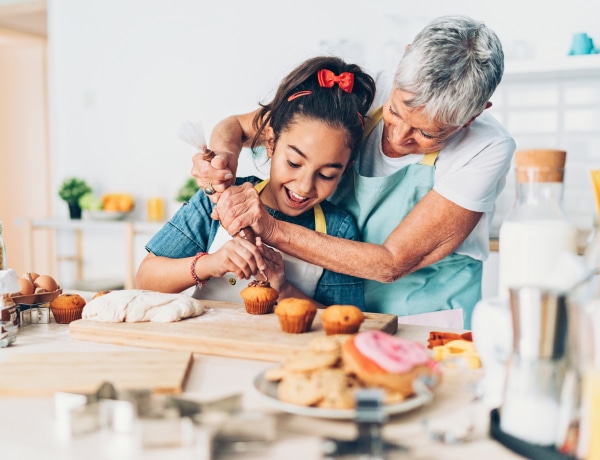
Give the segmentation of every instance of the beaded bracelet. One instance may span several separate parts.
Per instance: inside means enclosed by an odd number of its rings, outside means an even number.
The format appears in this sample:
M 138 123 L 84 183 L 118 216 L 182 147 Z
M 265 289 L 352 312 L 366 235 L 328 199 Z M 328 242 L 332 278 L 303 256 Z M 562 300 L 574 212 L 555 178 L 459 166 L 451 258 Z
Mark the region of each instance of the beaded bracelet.
M 197 275 L 196 273 L 196 269 L 195 267 L 198 260 L 200 258 L 208 254 L 207 252 L 200 252 L 195 255 L 195 256 L 191 263 L 190 268 L 191 277 L 199 288 L 203 287 L 206 284 L 207 280 L 200 280 Z

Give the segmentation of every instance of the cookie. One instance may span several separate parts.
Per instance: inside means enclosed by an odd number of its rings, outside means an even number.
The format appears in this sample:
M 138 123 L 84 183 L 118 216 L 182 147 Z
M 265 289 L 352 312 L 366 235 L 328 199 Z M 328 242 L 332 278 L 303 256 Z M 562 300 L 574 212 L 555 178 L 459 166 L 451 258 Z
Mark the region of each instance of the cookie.
M 317 403 L 317 407 L 321 408 L 334 409 L 355 409 L 355 396 L 354 394 L 355 390 L 351 388 L 347 388 L 339 391 L 325 394 L 323 398 Z
M 336 351 L 319 353 L 313 351 L 309 349 L 310 350 L 302 350 L 294 352 L 284 361 L 284 367 L 288 372 L 303 373 L 310 372 L 320 368 L 329 367 L 336 365 L 340 358 L 340 350 Z
M 319 387 L 318 381 L 311 374 L 301 373 L 290 373 L 279 383 L 277 391 L 278 397 L 281 401 L 304 406 L 310 406 L 319 402 L 323 398 L 323 394 Z
M 287 372 L 283 366 L 280 366 L 276 367 L 270 368 L 265 371 L 264 376 L 267 381 L 278 381 L 282 380 L 285 376 Z
M 320 336 L 313 339 L 309 342 L 309 349 L 317 353 L 340 352 L 340 344 L 339 340 L 335 339 L 336 336 Z

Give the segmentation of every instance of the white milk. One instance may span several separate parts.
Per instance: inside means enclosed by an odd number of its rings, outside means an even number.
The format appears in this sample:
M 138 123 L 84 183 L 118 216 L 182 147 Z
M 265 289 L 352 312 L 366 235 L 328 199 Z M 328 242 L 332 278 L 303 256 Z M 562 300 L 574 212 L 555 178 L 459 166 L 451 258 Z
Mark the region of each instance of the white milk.
M 501 428 L 504 432 L 517 438 L 536 445 L 554 445 L 556 438 L 558 425 L 559 407 L 557 402 L 547 397 L 533 393 L 524 393 L 510 394 L 510 404 L 504 404 L 501 410 Z
M 577 254 L 577 231 L 574 225 L 564 221 L 551 220 L 541 221 L 505 221 L 500 228 L 499 237 L 499 295 L 504 298 L 508 298 L 508 287 L 513 286 L 520 286 L 525 285 L 545 287 L 553 287 L 547 284 L 556 268 L 556 262 L 565 251 Z

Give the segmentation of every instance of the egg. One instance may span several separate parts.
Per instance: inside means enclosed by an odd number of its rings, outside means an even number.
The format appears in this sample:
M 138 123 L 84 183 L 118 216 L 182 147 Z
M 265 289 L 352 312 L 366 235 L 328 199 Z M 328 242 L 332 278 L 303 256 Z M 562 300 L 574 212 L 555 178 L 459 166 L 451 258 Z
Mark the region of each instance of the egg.
M 21 295 L 29 295 L 34 293 L 35 289 L 35 287 L 33 283 L 28 279 L 21 277 L 18 279 L 20 286 L 20 291 L 19 291 Z
M 53 278 L 48 275 L 39 275 L 34 282 L 34 287 L 43 289 L 48 292 L 52 292 L 58 290 L 58 284 Z
M 27 272 L 22 275 L 22 279 L 23 278 L 30 280 L 32 283 L 40 276 L 38 273 L 32 272 Z

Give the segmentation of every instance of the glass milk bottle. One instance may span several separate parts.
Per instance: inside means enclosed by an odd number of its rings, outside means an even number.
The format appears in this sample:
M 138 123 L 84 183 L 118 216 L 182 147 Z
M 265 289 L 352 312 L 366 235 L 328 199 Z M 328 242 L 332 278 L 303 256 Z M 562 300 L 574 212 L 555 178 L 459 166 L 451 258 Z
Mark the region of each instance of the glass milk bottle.
M 510 287 L 527 286 L 547 287 L 557 267 L 557 261 L 564 252 L 577 253 L 577 229 L 570 221 L 562 205 L 564 169 L 567 152 L 559 150 L 520 150 L 515 153 L 517 193 L 515 205 L 502 223 L 499 234 L 499 295 L 507 300 Z

